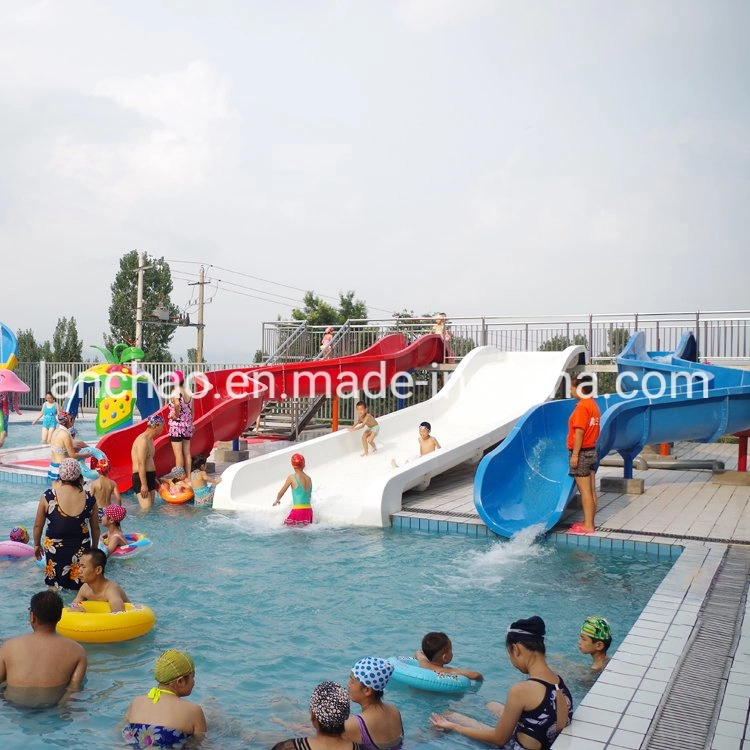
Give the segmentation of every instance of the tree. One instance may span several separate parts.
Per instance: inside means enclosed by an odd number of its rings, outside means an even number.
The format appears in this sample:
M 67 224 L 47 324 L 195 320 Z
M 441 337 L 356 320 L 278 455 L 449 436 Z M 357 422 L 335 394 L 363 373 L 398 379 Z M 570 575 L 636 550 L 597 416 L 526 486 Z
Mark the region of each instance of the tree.
M 146 361 L 163 362 L 173 361 L 168 348 L 176 327 L 167 323 L 156 323 L 151 315 L 152 311 L 161 305 L 168 310 L 170 319 L 176 318 L 179 314 L 179 309 L 171 302 L 170 297 L 173 287 L 170 268 L 163 258 L 154 258 L 145 253 L 144 258 L 146 268 L 143 275 L 143 348 Z M 120 260 L 120 268 L 111 286 L 112 302 L 109 308 L 110 333 L 104 335 L 106 347 L 112 349 L 117 343 L 124 342 L 134 345 L 138 270 L 138 252 L 134 250 L 124 255 Z
M 339 292 L 339 309 L 324 301 L 313 292 L 309 290 L 303 297 L 304 307 L 293 309 L 291 315 L 293 320 L 304 321 L 313 326 L 341 325 L 349 319 L 367 319 L 368 313 L 366 304 L 361 300 L 354 300 L 355 291 L 350 291 L 345 294 Z
M 586 336 L 582 334 L 574 334 L 572 344 L 569 337 L 562 335 L 554 336 L 542 343 L 539 347 L 539 351 L 549 352 L 562 351 L 572 345 L 578 345 L 588 347 L 588 341 Z
M 19 329 L 16 334 L 18 344 L 17 353 L 17 358 L 19 362 L 53 361 L 52 349 L 49 341 L 40 344 L 36 341 L 33 330 L 29 328 L 24 330 Z
M 187 349 L 187 360 L 185 360 L 189 363 L 198 363 L 197 356 L 197 348 L 193 347 Z M 199 363 L 202 364 L 206 362 L 205 358 Z
M 621 328 L 617 327 L 608 331 L 609 351 L 610 355 L 614 357 L 618 356 L 622 351 L 630 337 L 630 331 L 626 328 Z
M 269 355 L 261 349 L 257 349 L 253 358 L 253 364 L 261 364 L 265 362 Z
M 52 345 L 52 361 L 59 362 L 78 362 L 82 361 L 82 351 L 83 343 L 78 337 L 77 325 L 74 316 L 69 319 L 63 317 L 58 320 L 53 334 Z

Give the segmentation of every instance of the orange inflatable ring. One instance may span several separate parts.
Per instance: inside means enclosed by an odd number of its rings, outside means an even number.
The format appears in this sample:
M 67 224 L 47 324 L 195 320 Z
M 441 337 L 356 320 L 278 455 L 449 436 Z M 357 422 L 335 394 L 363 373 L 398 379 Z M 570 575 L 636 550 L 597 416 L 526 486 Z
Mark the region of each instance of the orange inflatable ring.
M 158 491 L 159 496 L 166 502 L 172 504 L 183 504 L 193 499 L 194 494 L 192 489 L 186 490 L 179 494 L 173 495 L 168 492 L 164 492 L 161 488 Z

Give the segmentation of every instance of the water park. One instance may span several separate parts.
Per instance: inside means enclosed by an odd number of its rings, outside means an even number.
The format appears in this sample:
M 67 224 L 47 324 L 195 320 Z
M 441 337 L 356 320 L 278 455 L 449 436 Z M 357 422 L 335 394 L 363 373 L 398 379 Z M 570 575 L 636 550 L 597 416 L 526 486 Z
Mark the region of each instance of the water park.
M 330 331 L 287 321 L 264 324 L 265 362 L 237 367 L 153 365 L 137 346 L 94 347 L 105 362 L 79 367 L 17 362 L 13 329 L 2 324 L 0 491 L 1 634 L 18 634 L 31 594 L 42 589 L 46 565 L 16 531 L 32 529 L 40 495 L 50 487 L 51 447 L 39 442 L 39 429 L 55 430 L 61 414 L 76 418 L 74 435 L 59 421 L 87 483 L 106 475 L 122 498 L 118 520 L 128 532 L 107 561 L 106 571 L 132 598 L 121 613 L 88 601 L 84 612 L 66 607 L 57 631 L 85 645 L 89 668 L 84 689 L 59 705 L 29 712 L 0 703 L 7 747 L 68 747 L 72 730 L 90 744 L 121 747 L 118 725 L 130 698 L 145 687 L 154 659 L 167 648 L 182 648 L 195 659 L 195 700 L 202 704 L 209 728 L 204 748 L 269 747 L 310 719 L 306 707 L 311 686 L 325 679 L 346 684 L 352 665 L 367 655 L 389 660 L 394 671 L 385 696 L 401 710 L 405 744 L 411 747 L 476 747 L 471 738 L 434 729 L 428 717 L 448 711 L 487 716 L 486 701 L 504 696 L 519 674 L 507 659 L 500 627 L 512 613 L 541 615 L 547 625 L 546 658 L 564 677 L 575 706 L 572 721 L 553 742 L 556 749 L 673 747 L 676 723 L 683 747 L 738 748 L 746 730 L 750 640 L 747 593 L 750 576 L 750 476 L 746 468 L 750 429 L 750 312 L 682 316 L 578 317 L 565 320 L 451 319 L 451 334 L 410 321 L 351 321 Z M 180 461 L 174 429 L 184 389 L 191 396 L 189 455 L 204 456 L 214 486 L 159 488 L 152 504 L 144 502 L 134 446 L 145 437 L 152 441 L 154 474 L 172 483 L 196 473 Z M 568 437 L 572 412 L 589 394 L 597 409 L 595 529 L 586 529 L 586 497 L 571 469 Z M 479 669 L 484 679 L 446 678 L 413 662 L 423 636 L 432 630 L 449 633 L 456 654 L 451 666 Z M 604 616 L 613 630 L 606 668 L 594 674 L 576 642 L 588 615 Z M 615 327 L 628 332 L 618 352 L 608 352 L 605 341 Z M 687 711 L 684 696 L 698 684 L 704 700 Z M 313 484 L 301 501 L 296 493 L 308 472 Z M 284 524 L 303 507 L 305 522 Z M 579 383 L 603 386 L 582 396 Z

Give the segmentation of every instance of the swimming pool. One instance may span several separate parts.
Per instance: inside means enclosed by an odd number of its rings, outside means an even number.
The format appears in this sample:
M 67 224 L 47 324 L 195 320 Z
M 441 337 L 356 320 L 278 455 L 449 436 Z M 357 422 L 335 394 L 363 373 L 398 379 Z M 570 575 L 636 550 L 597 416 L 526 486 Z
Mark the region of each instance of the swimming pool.
M 141 512 L 128 494 L 125 530 L 146 532 L 155 544 L 134 560 L 111 562 L 107 572 L 122 584 L 133 601 L 150 604 L 159 619 L 153 632 L 139 639 L 121 644 L 87 646 L 89 669 L 84 691 L 66 707 L 30 713 L 0 702 L 0 735 L 2 747 L 32 749 L 78 745 L 121 747 L 115 728 L 131 698 L 152 686 L 151 670 L 155 657 L 166 647 L 184 648 L 193 655 L 198 666 L 193 698 L 204 706 L 210 727 L 206 748 L 266 747 L 297 732 L 277 722 L 308 725 L 307 700 L 314 685 L 327 678 L 346 683 L 350 666 L 362 656 L 412 654 L 426 631 L 445 630 L 454 641 L 455 665 L 482 670 L 486 680 L 479 690 L 457 697 L 418 692 L 393 684 L 385 696 L 402 710 L 408 747 L 476 747 L 457 734 L 439 735 L 428 727 L 428 714 L 450 707 L 489 720 L 483 704 L 504 698 L 510 683 L 520 677 L 508 662 L 502 643 L 509 621 L 536 613 L 547 620 L 549 659 L 570 685 L 578 704 L 585 691 L 585 660 L 576 648 L 578 627 L 586 614 L 605 614 L 615 629 L 614 651 L 674 561 L 643 553 L 623 555 L 536 544 L 527 539 L 508 542 L 385 530 L 340 529 L 318 525 L 305 529 L 270 528 L 238 516 L 190 506 L 169 506 L 159 501 L 151 512 Z M 42 587 L 42 571 L 29 561 L 0 561 L 0 633 L 4 637 L 28 631 L 28 598 Z M 38 496 L 37 487 L 0 485 L 0 534 L 4 537 L 19 522 L 31 529 Z
M 31 426 L 31 419 L 27 422 L 11 422 L 9 428 L 7 437 L 2 450 L 41 445 L 41 422 L 36 425 Z M 77 434 L 76 437 L 91 444 L 95 444 L 98 440 L 94 421 L 82 421 L 76 423 Z

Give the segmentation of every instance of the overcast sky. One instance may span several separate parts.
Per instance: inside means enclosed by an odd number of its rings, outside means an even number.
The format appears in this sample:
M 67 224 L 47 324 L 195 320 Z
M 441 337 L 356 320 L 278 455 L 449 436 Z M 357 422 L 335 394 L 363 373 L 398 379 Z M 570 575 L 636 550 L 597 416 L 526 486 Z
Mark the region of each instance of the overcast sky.
M 223 281 L 206 311 L 205 355 L 210 361 L 245 359 L 260 345 L 261 321 L 287 316 L 306 288 L 331 297 L 352 288 L 377 317 L 406 307 L 419 313 L 444 309 L 450 316 L 748 309 L 750 209 L 750 3 L 740 0 L 549 1 L 454 0 L 146 1 L 0 2 L 0 247 L 3 257 L 0 319 L 15 330 L 32 327 L 38 339 L 50 338 L 57 317 L 75 315 L 85 346 L 100 343 L 119 257 L 134 248 L 176 261 L 174 302 L 184 308 L 195 290 L 186 284 L 200 263 L 213 264 L 208 275 Z M 177 357 L 195 342 L 195 329 L 182 329 L 172 342 Z M 284 284 L 280 287 L 233 271 Z

